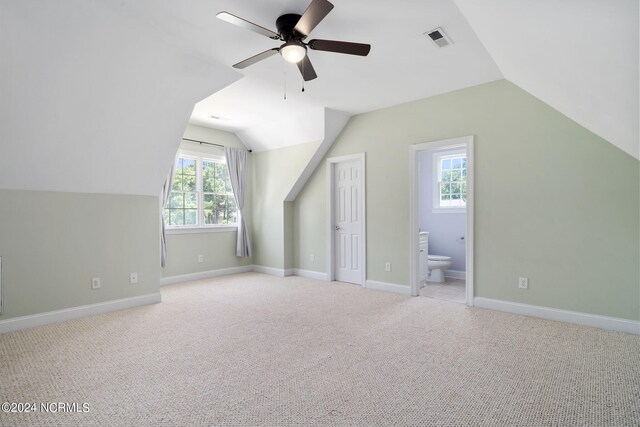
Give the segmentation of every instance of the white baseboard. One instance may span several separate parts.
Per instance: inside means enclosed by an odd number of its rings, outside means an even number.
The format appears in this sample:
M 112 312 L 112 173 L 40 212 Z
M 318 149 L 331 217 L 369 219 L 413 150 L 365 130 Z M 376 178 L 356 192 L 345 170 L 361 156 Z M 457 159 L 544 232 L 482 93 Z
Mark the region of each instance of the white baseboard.
M 584 313 L 531 305 L 480 297 L 474 297 L 474 307 L 484 308 L 517 314 L 583 325 L 616 331 L 640 335 L 640 321 L 636 321 L 593 314 Z
M 165 277 L 160 279 L 160 286 L 164 286 L 174 284 L 191 281 L 201 280 L 209 278 L 228 275 L 254 271 L 254 266 L 250 265 L 245 266 L 233 267 L 214 270 L 210 270 L 201 272 L 190 273 L 182 275 L 171 276 Z
M 394 293 L 409 296 L 411 295 L 411 287 L 407 286 L 391 283 L 382 282 L 370 280 L 366 280 L 365 288 L 369 289 L 376 290 Z
M 446 278 L 450 278 L 462 280 L 466 280 L 466 271 L 449 270 L 445 270 L 444 275 Z
M 161 295 L 158 291 L 157 293 L 150 294 L 109 301 L 47 312 L 37 314 L 18 317 L 0 321 L 0 334 L 3 333 L 25 329 L 84 317 L 92 315 L 105 313 L 139 306 L 157 303 L 161 303 Z
M 325 272 L 318 272 L 309 270 L 297 269 L 293 269 L 293 275 L 301 277 L 309 278 L 319 280 L 327 281 L 327 273 Z
M 201 280 L 209 278 L 247 272 L 255 272 L 267 274 L 279 277 L 298 276 L 322 280 L 326 280 L 327 275 L 324 273 L 298 269 L 282 269 L 256 265 L 248 265 L 246 266 L 234 267 L 186 274 L 166 277 L 160 280 L 160 286 L 164 286 L 174 284 L 191 281 Z
M 286 277 L 286 273 L 291 271 L 277 268 L 263 266 L 257 265 L 253 265 L 252 267 L 252 271 L 255 272 L 267 274 L 280 277 Z

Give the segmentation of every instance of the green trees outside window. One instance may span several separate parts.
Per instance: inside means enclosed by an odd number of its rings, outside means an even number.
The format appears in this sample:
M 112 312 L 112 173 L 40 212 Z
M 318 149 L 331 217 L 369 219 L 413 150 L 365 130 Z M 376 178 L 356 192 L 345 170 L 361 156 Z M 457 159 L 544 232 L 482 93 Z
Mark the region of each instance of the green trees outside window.
M 440 207 L 462 207 L 466 206 L 467 189 L 466 178 L 467 169 L 465 156 L 442 158 L 440 161 L 439 192 L 439 203 Z
M 169 201 L 163 212 L 164 219 L 167 226 L 188 226 L 231 225 L 237 223 L 237 208 L 230 181 L 227 167 L 223 160 L 186 156 L 181 156 L 177 159 L 175 176 Z

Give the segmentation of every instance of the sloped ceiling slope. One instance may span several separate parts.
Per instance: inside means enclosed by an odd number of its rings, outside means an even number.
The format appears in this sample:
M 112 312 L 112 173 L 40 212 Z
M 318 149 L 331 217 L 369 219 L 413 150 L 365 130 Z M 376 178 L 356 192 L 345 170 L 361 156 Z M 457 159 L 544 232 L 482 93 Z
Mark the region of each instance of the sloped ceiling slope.
M 145 21 L 131 12 L 126 1 L 101 1 L 67 0 L 58 2 L 29 0 L 25 1 L 3 1 L 0 5 L 0 148 L 0 188 L 11 189 L 158 195 L 195 103 L 236 80 L 240 75 L 193 48 L 189 40 L 181 39 L 151 22 Z M 153 7 L 154 1 L 144 1 L 147 7 Z
M 639 0 L 559 0 L 454 0 L 506 78 L 582 125 L 636 158 L 639 158 Z

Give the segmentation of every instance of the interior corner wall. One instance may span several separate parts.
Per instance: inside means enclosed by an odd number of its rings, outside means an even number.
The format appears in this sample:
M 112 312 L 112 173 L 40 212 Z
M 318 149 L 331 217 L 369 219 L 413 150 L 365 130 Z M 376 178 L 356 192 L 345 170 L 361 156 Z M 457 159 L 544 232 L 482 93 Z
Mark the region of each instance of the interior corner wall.
M 251 265 L 254 257 L 236 257 L 237 231 L 230 231 L 202 232 L 178 234 L 167 234 L 167 257 L 166 264 L 162 271 L 163 278 L 243 266 Z M 237 148 L 247 148 L 234 133 L 188 124 L 184 134 L 185 138 L 214 143 Z M 216 146 L 204 145 L 191 142 L 183 141 L 180 145 L 180 149 L 206 154 L 224 156 L 224 149 Z M 247 185 L 245 197 L 245 221 L 249 229 L 251 239 L 253 236 L 252 205 L 252 185 Z M 247 156 L 247 183 L 252 183 L 252 153 Z M 198 255 L 203 255 L 203 262 L 198 262 Z
M 158 197 L 106 194 L 0 190 L 0 253 L 2 257 L 3 291 L 3 312 L 0 316 L 0 321 L 23 316 L 137 296 L 158 293 L 160 276 Z M 101 278 L 101 289 L 93 290 L 91 284 L 93 277 Z M 138 284 L 129 284 L 129 274 L 138 272 Z
M 473 134 L 475 145 L 475 296 L 640 321 L 640 272 L 637 265 L 640 254 L 640 172 L 638 160 L 627 154 L 506 80 L 501 80 L 353 117 L 328 153 L 327 157 L 366 152 L 367 279 L 409 286 L 409 145 Z M 327 201 L 326 164 L 321 164 L 295 201 L 296 268 L 326 272 L 326 209 L 321 208 Z M 529 277 L 529 290 L 518 289 L 518 276 Z M 392 262 L 392 272 L 384 272 L 384 262 Z M 310 251 L 316 254 L 316 263 L 310 263 Z
M 286 201 L 283 204 L 283 228 L 284 254 L 284 269 L 292 269 L 295 265 L 294 253 L 295 249 L 294 236 L 294 202 Z
M 292 237 L 293 223 L 292 207 L 289 202 L 285 208 L 285 199 L 291 189 L 319 146 L 321 142 L 312 142 L 266 151 L 253 153 L 253 179 L 252 183 L 253 199 L 252 211 L 253 219 L 253 228 L 252 243 L 254 251 L 254 264 L 260 266 L 279 269 L 288 268 L 294 262 Z

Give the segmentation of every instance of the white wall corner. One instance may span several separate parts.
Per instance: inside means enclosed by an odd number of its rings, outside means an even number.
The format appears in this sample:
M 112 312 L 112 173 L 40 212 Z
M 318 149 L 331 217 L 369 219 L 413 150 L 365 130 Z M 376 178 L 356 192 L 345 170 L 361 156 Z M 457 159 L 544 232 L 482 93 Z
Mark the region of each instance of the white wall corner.
M 474 307 L 489 309 L 521 315 L 529 316 L 570 323 L 633 334 L 640 335 L 640 321 L 631 320 L 605 316 L 592 314 L 531 305 L 480 297 L 474 297 Z
M 325 108 L 324 111 L 324 136 L 323 140 L 309 161 L 289 192 L 284 201 L 294 201 L 320 163 L 321 163 L 329 149 L 332 147 L 338 136 L 349 120 L 351 115 L 341 111 Z
M 410 286 L 391 283 L 375 281 L 371 280 L 366 280 L 365 287 L 368 289 L 381 291 L 395 293 L 407 296 L 411 296 L 411 290 Z
M 160 292 L 150 294 L 109 301 L 48 312 L 18 317 L 0 321 L 0 334 L 8 332 L 31 328 L 64 321 L 131 308 L 149 304 L 160 303 L 162 300 Z

